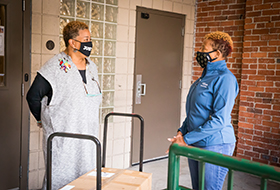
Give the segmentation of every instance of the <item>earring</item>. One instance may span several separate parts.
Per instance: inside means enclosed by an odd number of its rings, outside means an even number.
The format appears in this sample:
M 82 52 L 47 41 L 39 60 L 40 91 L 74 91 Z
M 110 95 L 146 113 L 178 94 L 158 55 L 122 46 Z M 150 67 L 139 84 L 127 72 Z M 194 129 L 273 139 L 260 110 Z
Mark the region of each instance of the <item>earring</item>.
M 74 53 L 78 51 L 77 50 L 76 48 L 72 48 L 75 49 L 73 51 Z

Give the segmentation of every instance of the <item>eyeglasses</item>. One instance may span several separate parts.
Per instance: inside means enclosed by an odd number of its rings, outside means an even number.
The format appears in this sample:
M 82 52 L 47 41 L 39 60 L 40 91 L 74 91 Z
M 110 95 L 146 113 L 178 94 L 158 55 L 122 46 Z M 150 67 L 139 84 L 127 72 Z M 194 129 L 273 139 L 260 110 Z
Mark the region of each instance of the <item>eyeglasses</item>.
M 98 82 L 94 79 L 94 76 L 92 79 L 96 84 L 99 90 L 99 94 L 89 94 L 87 89 L 85 83 L 83 82 L 84 87 L 87 97 L 93 97 L 97 96 L 102 95 L 100 86 Z

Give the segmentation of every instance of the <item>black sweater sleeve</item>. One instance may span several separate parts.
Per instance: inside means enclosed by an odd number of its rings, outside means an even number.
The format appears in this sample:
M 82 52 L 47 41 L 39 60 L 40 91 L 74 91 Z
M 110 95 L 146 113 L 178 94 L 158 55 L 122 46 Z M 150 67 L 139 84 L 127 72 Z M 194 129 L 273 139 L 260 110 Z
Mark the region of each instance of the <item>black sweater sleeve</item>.
M 41 101 L 45 95 L 46 96 L 48 97 L 48 104 L 50 103 L 52 96 L 52 89 L 50 84 L 43 76 L 38 73 L 37 74 L 27 94 L 27 96 L 26 98 L 31 112 L 38 122 L 39 121 L 41 120 Z

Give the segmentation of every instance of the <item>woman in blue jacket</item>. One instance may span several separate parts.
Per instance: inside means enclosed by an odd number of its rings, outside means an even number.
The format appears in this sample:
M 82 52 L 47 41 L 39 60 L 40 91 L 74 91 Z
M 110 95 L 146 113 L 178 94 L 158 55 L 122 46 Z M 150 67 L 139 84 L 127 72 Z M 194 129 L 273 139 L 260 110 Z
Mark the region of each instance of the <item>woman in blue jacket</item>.
M 233 127 L 231 123 L 231 113 L 239 90 L 236 78 L 228 69 L 226 63 L 227 56 L 232 52 L 233 47 L 233 43 L 230 36 L 226 33 L 217 31 L 206 35 L 201 48 L 196 54 L 196 59 L 200 66 L 204 69 L 201 77 L 192 84 L 187 97 L 186 108 L 186 118 L 182 125 L 178 130 L 177 136 L 169 140 L 174 143 L 185 144 L 224 154 L 228 155 L 232 155 L 234 150 L 236 141 Z M 223 183 L 228 170 L 229 169 L 210 164 L 205 164 L 205 189 L 210 190 L 217 190 L 222 189 Z M 189 165 L 192 181 L 193 189 L 198 190 L 198 162 L 194 160 L 189 159 Z

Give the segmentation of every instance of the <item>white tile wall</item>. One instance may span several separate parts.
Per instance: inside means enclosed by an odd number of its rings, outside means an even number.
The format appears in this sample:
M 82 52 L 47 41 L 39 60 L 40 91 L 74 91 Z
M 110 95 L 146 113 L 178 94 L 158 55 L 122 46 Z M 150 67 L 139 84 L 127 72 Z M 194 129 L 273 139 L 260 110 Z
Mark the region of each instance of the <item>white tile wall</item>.
M 173 8 L 173 5 L 171 1 L 164 1 L 163 4 L 163 10 L 168 11 L 170 11 L 171 12 Z
M 136 7 L 139 6 L 184 14 L 186 14 L 186 20 L 183 69 L 183 82 L 181 110 L 181 122 L 185 117 L 185 101 L 188 90 L 190 86 L 192 65 L 194 26 L 195 0 L 119 0 L 117 31 L 115 78 L 115 89 L 114 102 L 115 106 L 114 111 L 131 113 L 132 109 L 134 69 L 135 43 Z M 58 36 L 59 32 L 59 0 L 50 0 L 46 1 L 40 0 L 34 0 L 32 3 L 32 45 L 31 49 L 32 55 L 32 77 L 33 79 L 39 67 L 55 54 L 59 52 L 59 40 Z M 106 167 L 123 168 L 129 167 L 130 161 L 131 123 L 131 118 L 113 117 L 113 123 L 110 123 L 108 127 L 107 150 Z M 30 161 L 29 184 L 29 189 L 37 189 L 41 188 L 45 171 L 45 167 L 43 159 L 42 144 L 42 131 L 36 127 L 35 119 L 31 119 L 30 146 Z M 50 39 L 55 42 L 55 49 L 51 51 L 46 49 L 45 44 Z
M 163 0 L 153 0 L 153 8 L 155 9 L 162 10 L 163 6 Z

